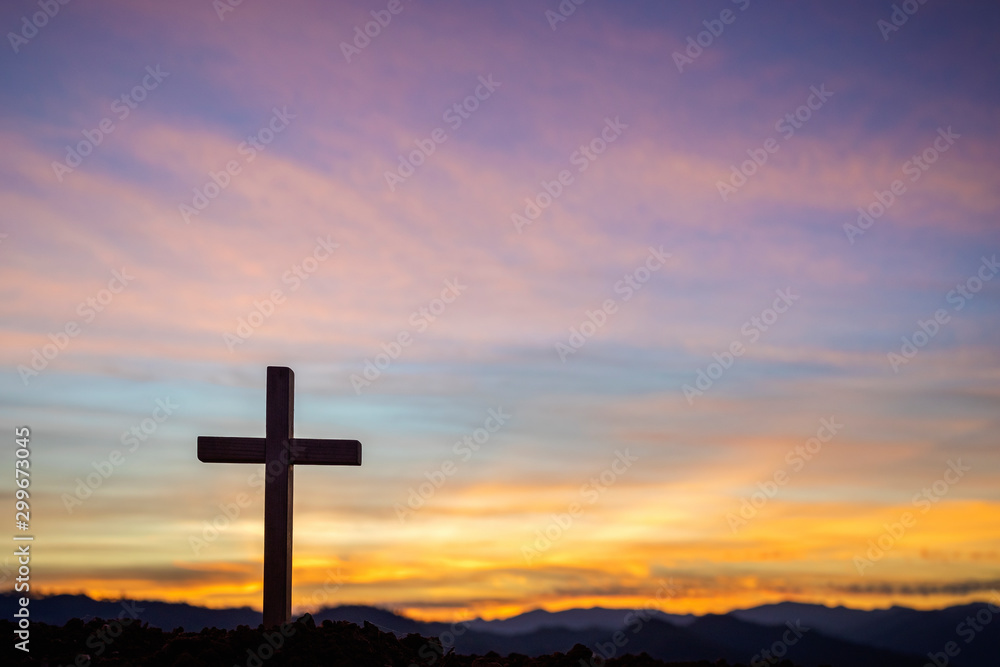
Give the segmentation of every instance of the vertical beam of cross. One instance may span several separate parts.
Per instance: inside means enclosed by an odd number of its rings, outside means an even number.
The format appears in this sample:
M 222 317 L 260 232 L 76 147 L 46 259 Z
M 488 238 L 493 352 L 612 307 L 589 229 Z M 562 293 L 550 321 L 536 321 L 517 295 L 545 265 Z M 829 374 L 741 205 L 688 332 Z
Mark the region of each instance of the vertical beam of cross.
M 288 367 L 267 367 L 265 438 L 198 436 L 198 460 L 208 463 L 244 463 L 265 465 L 264 552 L 263 615 L 265 627 L 273 627 L 288 622 L 291 617 L 293 464 L 314 465 L 344 465 L 361 466 L 362 446 L 358 440 L 293 438 L 294 406 L 294 373 Z
M 266 396 L 264 545 L 264 571 L 263 594 L 264 626 L 270 627 L 284 623 L 290 618 L 291 606 L 293 475 L 294 470 L 290 448 L 293 435 L 294 403 L 294 372 L 288 367 L 267 367 Z

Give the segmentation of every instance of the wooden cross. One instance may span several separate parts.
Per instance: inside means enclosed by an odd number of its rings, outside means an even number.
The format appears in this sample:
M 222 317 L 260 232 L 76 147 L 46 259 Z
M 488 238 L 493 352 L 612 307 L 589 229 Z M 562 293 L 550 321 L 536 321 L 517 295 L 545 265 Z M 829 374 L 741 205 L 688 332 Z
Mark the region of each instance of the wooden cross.
M 265 464 L 263 620 L 266 628 L 290 622 L 291 606 L 293 464 L 329 465 L 361 465 L 361 442 L 354 440 L 306 439 L 293 437 L 294 395 L 294 373 L 290 368 L 268 366 L 267 370 L 265 438 L 198 436 L 198 460 L 208 463 L 246 463 Z

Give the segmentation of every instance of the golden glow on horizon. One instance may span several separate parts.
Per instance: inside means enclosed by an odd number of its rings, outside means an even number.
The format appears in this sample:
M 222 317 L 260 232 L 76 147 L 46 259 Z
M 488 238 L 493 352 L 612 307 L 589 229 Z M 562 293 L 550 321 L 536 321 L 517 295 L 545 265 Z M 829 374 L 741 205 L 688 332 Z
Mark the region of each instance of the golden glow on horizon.
M 599 544 L 581 538 L 558 543 L 531 565 L 516 557 L 522 542 L 492 544 L 492 556 L 462 557 L 463 538 L 480 541 L 482 536 L 456 535 L 448 543 L 415 545 L 402 561 L 396 551 L 372 552 L 345 560 L 322 557 L 307 532 L 297 537 L 303 544 L 295 561 L 293 605 L 298 612 L 342 604 L 385 606 L 422 620 L 456 621 L 475 617 L 502 618 L 538 608 L 553 610 L 597 606 L 626 609 L 649 605 L 671 613 L 717 613 L 785 600 L 874 608 L 900 604 L 921 609 L 987 598 L 986 593 L 939 593 L 922 596 L 880 591 L 878 586 L 905 586 L 934 563 L 966 563 L 965 578 L 988 578 L 1000 546 L 992 528 L 1000 523 L 1000 503 L 943 500 L 922 516 L 912 505 L 872 508 L 831 505 L 817 514 L 834 514 L 820 525 L 813 519 L 790 514 L 752 523 L 738 535 L 718 535 L 695 543 L 615 545 L 625 558 L 613 557 Z M 179 561 L 174 566 L 191 574 L 191 582 L 170 587 L 136 576 L 113 580 L 89 579 L 53 580 L 45 592 L 85 593 L 101 599 L 117 599 L 124 590 L 131 597 L 190 603 L 211 607 L 260 606 L 261 562 L 214 561 L 196 563 Z M 861 576 L 852 567 L 854 556 L 867 557 L 866 549 L 907 510 L 917 515 L 917 522 Z M 576 588 L 620 587 L 621 593 L 579 594 L 555 592 L 567 576 Z M 401 590 L 407 599 L 421 599 L 422 605 L 401 603 Z M 674 565 L 650 569 L 649 562 L 669 562 Z M 661 572 L 677 571 L 672 580 Z
M 520 602 L 477 603 L 470 605 L 408 606 L 396 604 L 391 601 L 375 601 L 364 599 L 337 599 L 335 592 L 328 603 L 320 605 L 303 605 L 293 597 L 293 611 L 298 614 L 341 605 L 364 605 L 385 608 L 417 620 L 426 621 L 455 622 L 479 617 L 485 620 L 504 619 L 537 609 L 553 612 L 571 609 L 597 607 L 620 609 L 625 613 L 632 609 L 653 608 L 672 614 L 723 614 L 733 610 L 788 601 L 833 606 L 845 606 L 861 610 L 882 609 L 896 605 L 927 610 L 986 601 L 997 602 L 1000 591 L 996 590 L 961 595 L 907 596 L 902 595 L 878 596 L 859 594 L 831 594 L 821 595 L 791 594 L 786 592 L 749 590 L 733 594 L 714 596 L 675 597 L 658 602 L 654 590 L 648 595 L 618 596 L 576 596 L 560 598 L 526 599 Z M 82 594 L 98 600 L 116 601 L 121 599 L 156 600 L 173 603 L 185 603 L 214 609 L 244 607 L 260 610 L 260 584 L 249 582 L 239 590 L 233 587 L 202 587 L 196 590 L 141 587 L 117 590 L 99 586 L 45 587 L 43 595 Z

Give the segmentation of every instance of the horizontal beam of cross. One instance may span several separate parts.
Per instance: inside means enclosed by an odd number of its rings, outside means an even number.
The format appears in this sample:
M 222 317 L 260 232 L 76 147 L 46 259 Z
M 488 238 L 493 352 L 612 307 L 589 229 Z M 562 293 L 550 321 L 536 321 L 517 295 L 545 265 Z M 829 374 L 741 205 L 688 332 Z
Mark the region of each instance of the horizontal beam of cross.
M 361 465 L 361 442 L 354 440 L 292 438 L 289 443 L 290 464 L 325 465 Z M 199 436 L 197 443 L 199 460 L 208 463 L 265 463 L 265 438 Z

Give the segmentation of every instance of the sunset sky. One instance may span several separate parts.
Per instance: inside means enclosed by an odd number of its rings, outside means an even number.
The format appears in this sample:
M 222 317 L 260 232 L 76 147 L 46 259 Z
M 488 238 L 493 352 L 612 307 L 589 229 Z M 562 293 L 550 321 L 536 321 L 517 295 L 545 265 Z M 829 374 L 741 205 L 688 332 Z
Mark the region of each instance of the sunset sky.
M 987 598 L 1000 587 L 1000 115 L 1000 7 L 988 2 L 884 2 L 638 2 L 234 1 L 53 3 L 20 1 L 0 8 L 3 32 L 0 185 L 0 408 L 13 469 L 14 426 L 31 427 L 32 591 L 181 601 L 208 606 L 262 606 L 262 466 L 199 463 L 198 435 L 263 436 L 266 366 L 289 366 L 296 374 L 296 435 L 362 440 L 362 467 L 296 468 L 293 609 L 373 603 L 426 619 L 498 618 L 537 608 L 658 606 L 669 612 L 719 612 L 784 600 L 855 606 L 931 608 Z M 0 498 L 12 514 L 14 484 L 9 471 Z M 14 557 L 7 556 L 0 577 L 9 588 Z

